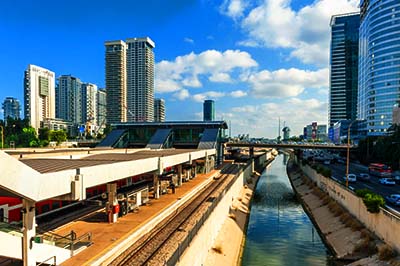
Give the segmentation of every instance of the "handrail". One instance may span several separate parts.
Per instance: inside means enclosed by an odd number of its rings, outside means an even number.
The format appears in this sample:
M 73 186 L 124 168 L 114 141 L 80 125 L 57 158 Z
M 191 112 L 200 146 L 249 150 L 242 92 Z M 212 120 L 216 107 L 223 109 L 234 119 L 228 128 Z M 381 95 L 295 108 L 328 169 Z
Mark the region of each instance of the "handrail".
M 43 265 L 46 264 L 48 265 L 48 263 L 45 263 L 51 260 L 52 258 L 54 262 L 55 263 L 49 265 L 54 265 L 54 266 L 58 265 L 56 263 L 56 256 L 53 256 L 43 261 L 36 265 L 37 266 Z

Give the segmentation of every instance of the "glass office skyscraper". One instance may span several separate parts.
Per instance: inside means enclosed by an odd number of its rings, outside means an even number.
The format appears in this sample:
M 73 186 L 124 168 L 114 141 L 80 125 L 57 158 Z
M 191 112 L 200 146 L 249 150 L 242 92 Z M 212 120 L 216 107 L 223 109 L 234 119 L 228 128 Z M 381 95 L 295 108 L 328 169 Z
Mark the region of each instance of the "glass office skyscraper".
M 203 104 L 203 120 L 206 121 L 214 121 L 215 119 L 215 104 L 213 100 L 205 100 Z
M 361 0 L 360 5 L 361 13 L 359 55 L 359 88 L 358 95 L 359 99 L 358 108 L 358 119 L 366 119 L 367 123 L 367 135 L 384 135 L 392 122 L 392 115 L 393 107 L 399 103 L 400 99 L 400 1 L 396 0 Z
M 330 59 L 330 77 L 329 112 L 329 124 L 331 127 L 335 123 L 341 120 L 355 120 L 357 116 L 357 100 L 358 78 L 358 46 L 360 17 L 359 13 L 352 13 L 350 14 L 336 15 L 331 18 L 331 36 Z

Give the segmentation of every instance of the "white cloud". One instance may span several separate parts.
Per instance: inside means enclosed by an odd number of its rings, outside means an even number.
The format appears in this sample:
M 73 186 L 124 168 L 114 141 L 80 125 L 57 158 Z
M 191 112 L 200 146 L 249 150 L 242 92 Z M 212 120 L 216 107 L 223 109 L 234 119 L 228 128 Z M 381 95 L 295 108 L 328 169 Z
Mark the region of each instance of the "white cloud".
M 225 73 L 213 73 L 209 78 L 210 81 L 214 82 L 231 83 L 232 81 L 232 80 L 229 74 Z
M 174 61 L 162 61 L 156 64 L 156 73 L 155 86 L 158 93 L 171 92 L 180 90 L 186 87 L 190 87 L 197 88 L 202 87 L 201 78 L 203 77 L 212 82 L 233 82 L 231 74 L 233 71 L 239 75 L 249 69 L 258 66 L 257 62 L 253 59 L 249 53 L 238 50 L 227 50 L 223 52 L 212 50 L 208 50 L 198 54 L 192 53 L 185 55 L 176 57 Z
M 315 71 L 309 71 L 293 68 L 289 69 L 282 69 L 270 72 L 271 71 L 266 70 L 247 76 L 247 80 L 251 85 L 251 94 L 258 97 L 274 97 L 278 98 L 295 97 L 302 93 L 307 88 L 314 88 L 318 89 L 327 87 L 329 80 L 329 70 L 326 68 Z
M 180 100 L 184 100 L 190 97 L 189 91 L 185 89 L 182 89 L 177 92 L 173 94 L 173 98 L 174 97 Z
M 224 0 L 224 1 L 220 8 L 221 12 L 226 14 L 228 16 L 234 18 L 238 18 L 242 16 L 244 11 L 247 6 L 247 5 L 244 1 L 240 0 Z
M 230 96 L 234 98 L 239 98 L 247 96 L 247 92 L 245 92 L 241 90 L 238 90 L 230 92 Z
M 197 102 L 202 102 L 207 99 L 215 99 L 220 98 L 226 95 L 224 94 L 226 93 L 220 92 L 212 91 L 208 91 L 206 92 L 193 95 L 193 100 Z
M 281 130 L 283 126 L 283 123 L 291 129 L 291 135 L 300 135 L 304 126 L 311 123 L 312 121 L 316 121 L 320 124 L 326 124 L 327 110 L 327 102 L 322 102 L 314 98 L 304 100 L 297 98 L 292 98 L 278 103 L 270 102 L 258 105 L 253 105 L 239 106 L 231 108 L 228 113 L 233 114 L 229 117 L 232 127 L 232 132 L 234 135 L 240 133 L 250 133 L 252 137 L 261 137 L 276 138 L 278 134 L 278 117 L 281 121 Z
M 329 51 L 330 29 L 329 24 L 332 15 L 358 11 L 359 0 L 316 0 L 311 4 L 303 7 L 297 11 L 292 9 L 290 0 L 270 0 L 261 2 L 246 14 L 242 14 L 240 22 L 243 29 L 248 35 L 248 39 L 239 42 L 239 44 L 250 46 L 255 46 L 259 45 L 271 48 L 287 48 L 292 49 L 291 56 L 299 59 L 305 63 L 310 63 L 320 65 L 327 65 L 329 57 Z M 229 12 L 229 6 L 235 2 L 234 0 L 227 0 L 222 11 L 222 13 L 237 21 L 238 15 L 234 12 Z
M 193 44 L 194 42 L 194 40 L 190 38 L 186 37 L 184 38 L 184 42 L 185 42 Z

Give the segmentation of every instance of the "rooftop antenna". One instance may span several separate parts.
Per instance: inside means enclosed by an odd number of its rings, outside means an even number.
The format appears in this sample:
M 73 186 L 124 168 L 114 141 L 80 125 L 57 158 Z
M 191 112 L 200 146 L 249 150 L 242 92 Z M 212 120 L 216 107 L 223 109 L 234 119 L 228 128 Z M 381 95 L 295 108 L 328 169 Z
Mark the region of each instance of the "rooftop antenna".
M 231 120 L 229 120 L 229 138 L 231 138 Z

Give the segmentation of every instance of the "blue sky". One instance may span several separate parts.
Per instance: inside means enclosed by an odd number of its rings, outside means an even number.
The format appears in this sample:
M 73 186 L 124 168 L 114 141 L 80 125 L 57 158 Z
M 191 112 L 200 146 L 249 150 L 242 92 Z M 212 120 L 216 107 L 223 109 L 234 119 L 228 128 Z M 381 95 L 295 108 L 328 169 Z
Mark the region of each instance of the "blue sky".
M 216 118 L 231 121 L 233 135 L 247 133 L 254 137 L 276 137 L 278 132 L 278 117 L 290 127 L 292 135 L 300 135 L 303 127 L 313 121 L 323 124 L 327 123 L 329 72 L 328 67 L 329 51 L 330 15 L 357 11 L 358 0 L 267 0 L 263 1 L 229 0 L 153 0 L 141 1 L 119 0 L 112 1 L 98 0 L 48 0 L 34 1 L 22 0 L 17 3 L 13 1 L 1 1 L 0 9 L 0 101 L 9 96 L 17 97 L 23 104 L 23 73 L 29 63 L 53 70 L 57 75 L 71 74 L 86 82 L 94 83 L 104 88 L 104 41 L 149 36 L 156 44 L 155 52 L 156 64 L 156 97 L 165 98 L 167 120 L 202 120 L 202 100 L 214 99 L 216 103 Z

